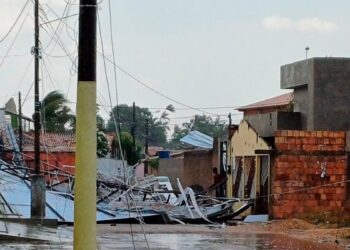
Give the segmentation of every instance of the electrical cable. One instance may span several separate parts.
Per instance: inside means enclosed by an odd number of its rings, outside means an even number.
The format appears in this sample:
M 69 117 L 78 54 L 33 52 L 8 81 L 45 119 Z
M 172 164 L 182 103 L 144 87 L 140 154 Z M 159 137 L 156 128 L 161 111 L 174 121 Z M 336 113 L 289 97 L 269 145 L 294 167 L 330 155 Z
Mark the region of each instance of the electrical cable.
M 109 24 L 110 34 L 112 53 L 113 63 L 116 64 L 114 44 L 113 34 L 112 15 L 111 8 L 111 4 L 110 0 L 108 0 L 109 18 Z M 118 87 L 117 76 L 117 72 L 115 67 L 113 67 L 114 75 L 115 92 L 116 104 L 117 122 L 119 133 L 120 131 L 120 125 L 119 108 L 119 104 Z
M 180 105 L 188 108 L 192 110 L 194 110 L 207 114 L 213 115 L 217 115 L 217 114 L 209 112 L 196 108 L 193 107 L 182 102 L 178 101 L 173 98 L 168 96 L 153 88 L 123 68 L 116 64 L 107 57 L 106 58 L 106 60 L 110 62 L 115 67 L 122 72 L 134 80 L 138 83 L 155 93 L 163 97 L 164 98 L 169 100 Z M 105 57 L 104 55 L 99 52 L 96 52 L 99 54 L 104 57 Z
M 115 117 L 113 110 L 113 105 L 112 101 L 110 88 L 108 76 L 107 71 L 106 62 L 107 61 L 103 60 L 104 69 L 106 81 L 108 89 L 109 99 L 111 109 L 111 113 L 114 121 L 117 133 L 119 147 L 121 151 L 121 156 L 123 164 L 124 176 L 124 181 L 126 181 L 126 169 L 124 161 L 123 151 L 121 146 L 121 142 L 119 132 L 117 128 L 117 125 Z M 97 13 L 97 18 L 99 31 L 101 46 L 102 52 L 104 55 L 104 47 L 103 43 L 101 27 L 100 18 L 98 12 Z M 130 224 L 130 228 L 132 240 L 133 248 L 136 249 L 135 247 L 135 243 L 131 222 Z M 130 205 L 127 196 L 126 196 L 128 208 L 129 216 L 129 220 L 130 218 Z M 127 181 L 126 184 L 128 184 Z
M 55 83 L 55 82 L 52 77 L 49 69 L 45 61 L 42 58 L 42 63 L 43 67 L 41 67 L 41 68 L 46 70 L 46 74 L 48 77 L 52 87 L 54 90 L 57 89 L 58 89 Z
M 68 20 L 63 20 L 64 24 L 65 24 L 67 33 L 69 38 L 76 44 L 76 47 L 78 47 L 78 42 L 77 33 L 75 27 L 77 26 L 79 19 L 77 18 L 74 24 L 74 29 L 70 27 L 67 23 Z M 60 18 L 60 17 L 47 3 L 46 5 L 50 12 L 52 12 L 55 16 L 56 18 Z M 73 31 L 73 38 L 71 35 L 69 31 L 68 30 L 68 29 L 72 29 L 70 30 Z M 74 3 L 70 4 L 73 5 L 73 4 Z
M 22 103 L 22 107 L 23 107 L 31 90 L 34 84 L 34 81 L 33 81 L 24 99 Z
M 204 113 L 212 115 L 217 115 L 217 114 L 205 111 L 191 106 L 176 100 L 160 92 L 149 86 L 149 85 L 142 81 L 132 74 L 115 63 L 115 61 L 113 61 L 104 55 L 105 54 L 98 51 L 96 52 L 116 68 L 121 71 L 128 76 L 134 80 L 138 83 L 142 85 L 155 93 L 167 99 L 180 105 L 188 108 L 192 110 L 196 110 L 202 113 Z M 76 33 L 74 29 L 71 27 L 65 22 L 64 23 L 66 24 L 67 28 L 71 29 L 74 33 Z
M 116 132 L 117 130 L 119 134 L 120 132 L 120 128 L 119 107 L 118 87 L 117 76 L 117 72 L 115 67 L 113 67 L 114 74 L 115 92 L 116 97 L 116 101 L 117 121 L 116 119 L 117 124 L 115 124 L 116 128 Z M 109 24 L 110 36 L 113 59 L 113 64 L 116 65 L 116 59 L 114 45 L 113 34 L 112 15 L 111 6 L 111 2 L 112 1 L 108 0 L 109 20 Z M 140 220 L 140 223 L 143 233 L 145 241 L 147 245 L 148 249 L 150 249 L 150 246 L 142 223 Z M 143 218 L 139 211 L 138 211 L 135 200 L 135 197 L 131 197 L 131 198 L 135 205 L 136 211 L 140 219 L 143 220 Z M 113 107 L 111 111 L 114 115 L 113 109 Z M 101 44 L 102 42 L 102 35 L 101 37 Z M 119 142 L 120 140 L 119 136 L 118 134 Z M 131 194 L 133 194 L 132 191 Z M 105 59 L 104 62 L 105 64 Z M 124 161 L 123 164 L 124 166 Z
M 32 57 L 31 57 L 29 62 L 22 76 L 21 77 L 19 82 L 15 89 L 16 91 L 19 90 L 26 76 L 26 75 L 28 72 L 34 61 Z
M 22 29 L 26 20 L 29 15 L 28 13 L 27 13 L 22 22 L 18 30 L 15 35 L 15 36 L 8 49 L 5 55 L 2 59 L 0 63 L 0 67 L 2 66 L 6 59 L 13 47 L 18 37 L 18 36 Z
M 54 33 L 55 29 L 52 27 L 51 23 L 48 23 L 47 27 L 49 27 L 49 28 L 53 34 L 53 35 L 44 27 L 41 28 L 52 38 L 55 39 L 56 42 L 59 46 L 65 53 L 68 57 L 74 66 L 75 63 L 76 65 L 75 58 L 74 60 L 71 56 L 72 52 L 71 54 L 68 49 L 67 49 L 65 45 L 57 34 Z M 43 17 L 41 16 L 39 17 L 43 18 L 47 18 L 44 20 L 48 20 L 48 19 L 47 15 L 43 9 L 42 10 L 42 11 L 44 15 Z
M 58 36 L 58 32 L 61 26 L 62 21 L 64 17 L 65 16 L 69 14 L 70 7 L 70 0 L 68 0 L 66 3 L 64 10 L 61 17 L 60 16 L 59 22 L 56 28 L 54 31 L 53 35 L 45 48 L 45 50 L 50 46 L 52 41 L 53 41 L 53 37 Z M 47 20 L 46 22 L 43 22 L 43 24 L 50 24 L 51 26 L 51 23 L 47 16 L 46 11 L 45 13 L 44 9 L 42 5 L 40 5 L 40 9 L 42 13 L 46 16 Z M 51 51 L 51 53 L 53 49 L 54 49 L 57 44 L 57 41 L 56 43 L 53 47 Z
M 12 31 L 22 15 L 27 5 L 30 1 L 31 0 L 27 0 L 22 8 L 20 12 L 16 18 L 14 22 L 10 28 L 4 36 L 0 39 L 0 43 L 2 43 L 9 35 Z

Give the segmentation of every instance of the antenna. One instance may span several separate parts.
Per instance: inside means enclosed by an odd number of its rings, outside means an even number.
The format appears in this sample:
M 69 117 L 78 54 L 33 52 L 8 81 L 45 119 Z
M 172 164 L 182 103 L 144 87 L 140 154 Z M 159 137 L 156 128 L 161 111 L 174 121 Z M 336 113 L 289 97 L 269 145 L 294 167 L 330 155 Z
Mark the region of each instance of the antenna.
M 305 50 L 306 55 L 306 59 L 308 59 L 308 52 L 310 48 L 308 47 L 306 47 Z

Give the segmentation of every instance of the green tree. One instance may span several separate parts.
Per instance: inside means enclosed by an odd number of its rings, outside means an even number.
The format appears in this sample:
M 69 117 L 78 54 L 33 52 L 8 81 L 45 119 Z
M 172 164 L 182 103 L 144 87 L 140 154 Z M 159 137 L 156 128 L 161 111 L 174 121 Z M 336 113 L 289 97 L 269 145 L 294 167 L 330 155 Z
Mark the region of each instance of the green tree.
M 129 165 L 133 165 L 141 158 L 141 154 L 142 146 L 138 143 L 136 143 L 136 149 L 135 156 L 134 158 L 133 151 L 133 140 L 131 134 L 127 132 L 121 132 L 120 136 L 120 140 L 123 152 L 122 152 L 124 156 L 125 159 Z M 118 139 L 117 136 L 114 140 L 114 141 L 112 144 L 116 145 L 117 151 L 120 151 L 119 146 Z
M 67 105 L 68 101 L 62 93 L 58 91 L 53 91 L 48 94 L 45 97 L 42 101 L 41 111 L 42 127 L 46 132 L 66 132 L 72 130 L 72 126 L 74 122 L 74 116 L 71 112 L 71 109 Z
M 219 117 L 213 119 L 212 117 L 202 114 L 204 115 L 197 115 L 192 119 L 188 122 L 183 123 L 181 127 L 176 125 L 169 144 L 169 148 L 181 148 L 182 144 L 179 140 L 190 132 L 195 130 L 210 136 L 213 137 L 218 137 L 224 134 L 226 130 L 226 126 L 224 122 L 220 121 Z
M 105 132 L 106 130 L 105 120 L 98 114 L 96 116 L 96 124 L 99 131 L 101 131 Z
M 108 142 L 105 134 L 101 131 L 97 129 L 97 156 L 100 157 L 105 157 L 107 155 L 108 151 Z
M 168 105 L 161 114 L 160 118 L 155 118 L 149 110 L 148 108 L 144 108 L 137 106 L 135 108 L 136 126 L 135 131 L 135 135 L 137 142 L 143 144 L 145 140 L 145 130 L 146 120 L 150 121 L 149 122 L 149 145 L 165 145 L 167 141 L 166 132 L 167 134 L 169 120 L 168 116 L 168 112 L 174 112 L 175 108 L 171 105 Z M 126 132 L 131 133 L 131 129 L 133 125 L 133 107 L 125 104 L 118 105 L 118 114 L 117 111 L 117 107 L 113 107 L 113 112 L 110 113 L 110 118 L 107 123 L 107 131 L 114 132 L 116 128 L 115 129 L 114 117 L 118 123 L 118 116 L 119 118 L 119 123 L 121 132 Z

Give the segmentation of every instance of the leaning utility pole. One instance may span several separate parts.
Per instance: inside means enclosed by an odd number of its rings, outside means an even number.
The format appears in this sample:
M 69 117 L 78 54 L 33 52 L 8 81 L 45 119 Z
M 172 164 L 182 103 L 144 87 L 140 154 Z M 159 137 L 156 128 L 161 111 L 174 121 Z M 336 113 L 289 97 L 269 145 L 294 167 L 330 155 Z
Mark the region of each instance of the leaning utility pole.
M 148 174 L 148 157 L 149 159 L 148 152 L 149 135 L 149 120 L 150 119 L 146 118 L 145 129 L 145 153 L 144 170 L 144 175 Z
M 21 93 L 20 91 L 18 95 L 18 99 L 19 111 L 18 109 L 19 115 L 19 124 L 18 128 L 19 134 L 19 151 L 22 152 L 23 150 L 23 134 L 22 117 L 22 106 L 21 97 Z
M 232 171 L 231 152 L 231 134 L 232 120 L 232 116 L 230 112 L 228 116 L 229 120 L 228 130 L 227 132 L 228 136 L 226 148 L 226 159 L 227 173 L 227 177 L 226 196 L 230 198 L 232 197 L 233 187 L 232 189 L 233 182 L 232 175 Z
M 135 164 L 136 162 L 136 109 L 135 102 L 133 102 L 133 115 L 132 132 L 131 130 L 132 134 L 132 140 L 133 138 L 132 144 L 133 142 L 132 147 L 133 147 L 132 150 L 132 155 L 133 161 L 132 159 L 132 164 Z
M 34 90 L 35 94 L 34 107 L 35 112 L 34 115 L 34 153 L 35 151 L 34 158 L 35 166 L 34 173 L 31 177 L 31 218 L 45 218 L 45 205 L 46 201 L 45 194 L 46 185 L 44 176 L 40 174 L 40 112 L 41 104 L 39 100 L 39 60 L 41 56 L 40 54 L 39 41 L 39 0 L 35 0 L 34 5 L 35 40 L 35 44 L 32 50 L 35 59 L 34 74 Z
M 80 0 L 79 25 L 78 62 L 78 82 L 76 112 L 76 157 L 75 180 L 74 222 L 74 249 L 97 250 L 96 237 L 96 166 L 97 162 L 96 157 L 96 79 L 96 38 L 97 0 Z

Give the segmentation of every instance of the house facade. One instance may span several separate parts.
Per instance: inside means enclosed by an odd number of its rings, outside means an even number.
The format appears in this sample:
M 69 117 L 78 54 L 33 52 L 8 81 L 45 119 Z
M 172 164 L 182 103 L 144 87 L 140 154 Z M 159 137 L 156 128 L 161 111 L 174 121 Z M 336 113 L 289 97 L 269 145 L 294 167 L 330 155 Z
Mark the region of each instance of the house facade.
M 348 200 L 350 187 L 347 181 L 350 177 L 349 168 L 349 136 L 346 131 L 350 130 L 350 72 L 350 58 L 312 58 L 290 64 L 281 67 L 281 88 L 293 90 L 292 92 L 239 108 L 244 114 L 244 120 L 241 124 L 243 129 L 251 126 L 252 133 L 243 136 L 239 134 L 240 129 L 232 136 L 230 150 L 232 156 L 229 163 L 233 166 L 232 177 L 232 191 L 228 195 L 240 197 L 255 197 L 256 203 L 252 213 L 266 213 L 266 202 L 269 215 L 274 218 L 283 218 L 302 217 L 339 211 L 348 212 Z M 266 195 L 264 188 L 264 180 L 261 173 L 263 159 L 258 159 L 265 156 L 269 159 L 267 175 L 269 182 Z M 245 156 L 240 156 L 241 151 L 249 149 L 250 145 L 254 161 Z M 246 179 L 243 183 L 239 177 L 241 171 Z M 253 179 L 252 175 L 252 165 L 256 172 Z M 267 144 L 258 145 L 261 140 Z M 252 183 L 256 183 L 251 187 L 246 185 Z

